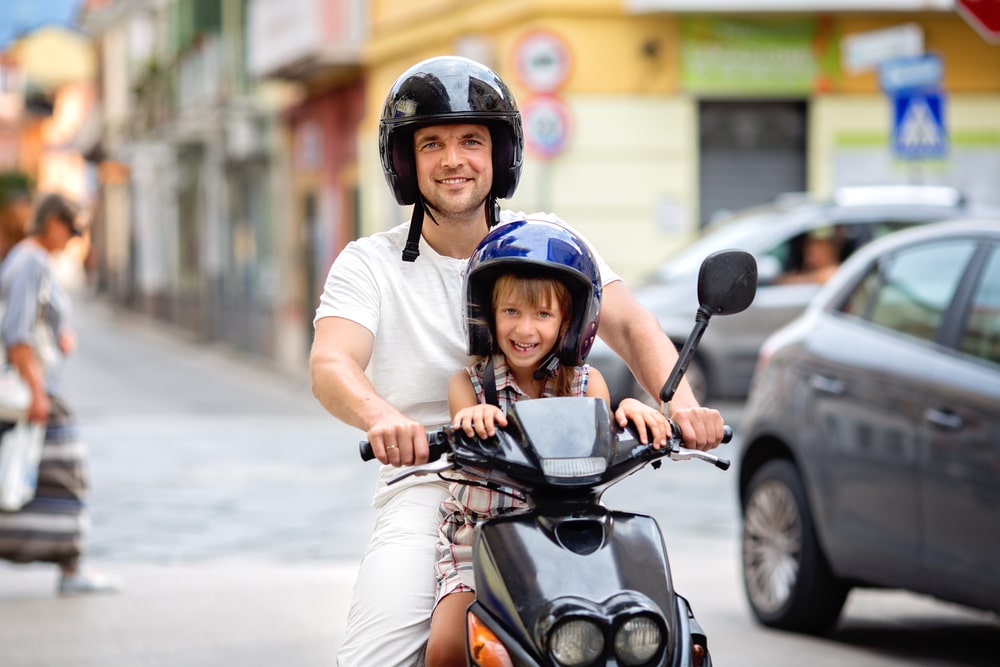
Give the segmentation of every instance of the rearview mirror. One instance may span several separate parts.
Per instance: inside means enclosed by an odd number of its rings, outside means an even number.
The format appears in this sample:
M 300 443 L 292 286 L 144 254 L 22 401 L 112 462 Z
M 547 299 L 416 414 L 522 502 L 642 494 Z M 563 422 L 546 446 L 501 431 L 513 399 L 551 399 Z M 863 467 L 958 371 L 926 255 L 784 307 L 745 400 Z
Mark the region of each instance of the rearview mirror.
M 698 279 L 698 294 L 699 304 L 713 315 L 727 315 L 742 312 L 754 301 L 757 285 L 757 262 L 750 253 L 739 250 L 723 250 L 710 255 L 702 262 Z
M 660 401 L 669 404 L 691 360 L 712 315 L 727 315 L 742 312 L 751 304 L 755 296 L 757 284 L 757 265 L 752 255 L 742 250 L 726 250 L 711 254 L 702 263 L 698 278 L 698 291 L 699 307 L 695 317 L 695 327 L 680 351 L 677 361 L 660 393 Z

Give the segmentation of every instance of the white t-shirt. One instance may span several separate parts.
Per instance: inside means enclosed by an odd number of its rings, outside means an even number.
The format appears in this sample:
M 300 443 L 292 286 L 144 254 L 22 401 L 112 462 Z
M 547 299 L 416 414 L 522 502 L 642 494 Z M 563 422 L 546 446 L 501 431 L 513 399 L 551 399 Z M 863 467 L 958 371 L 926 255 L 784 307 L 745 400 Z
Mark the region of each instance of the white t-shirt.
M 439 255 L 420 237 L 420 255 L 415 262 L 403 262 L 401 256 L 409 229 L 409 222 L 392 229 L 353 241 L 346 246 L 331 266 L 314 320 L 334 316 L 356 322 L 374 334 L 372 355 L 365 373 L 377 393 L 409 417 L 431 428 L 450 423 L 450 415 L 447 404 L 447 389 L 450 376 L 470 364 L 465 324 L 463 281 L 468 261 Z M 501 211 L 500 224 L 526 219 L 543 220 L 569 226 L 552 214 Z M 383 466 L 376 492 L 376 505 L 380 504 L 385 490 L 385 481 L 402 470 L 391 466 Z M 620 279 L 595 251 L 604 285 Z M 392 487 L 393 491 L 406 486 L 407 482 L 436 481 L 436 476 L 413 477 Z

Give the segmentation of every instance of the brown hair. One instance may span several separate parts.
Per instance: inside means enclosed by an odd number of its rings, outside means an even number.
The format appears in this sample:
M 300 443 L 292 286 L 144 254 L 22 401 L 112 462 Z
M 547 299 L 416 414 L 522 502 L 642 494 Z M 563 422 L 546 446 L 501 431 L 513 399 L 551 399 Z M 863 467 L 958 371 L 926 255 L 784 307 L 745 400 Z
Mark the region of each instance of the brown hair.
M 66 224 L 70 227 L 74 234 L 79 235 L 80 231 L 78 224 L 79 209 L 69 198 L 57 193 L 46 193 L 39 199 L 31 225 L 30 230 L 31 235 L 41 235 L 44 231 L 49 219 L 53 217 Z
M 527 276 L 508 273 L 498 277 L 493 286 L 493 293 L 488 328 L 494 339 L 492 346 L 494 354 L 500 350 L 496 341 L 495 314 L 498 305 L 503 299 L 511 297 L 522 300 L 532 307 L 557 307 L 562 316 L 561 327 L 553 351 L 559 350 L 572 320 L 573 303 L 570 291 L 564 283 L 556 278 L 545 276 Z M 575 374 L 574 368 L 560 364 L 556 372 L 555 381 L 555 396 L 569 396 Z

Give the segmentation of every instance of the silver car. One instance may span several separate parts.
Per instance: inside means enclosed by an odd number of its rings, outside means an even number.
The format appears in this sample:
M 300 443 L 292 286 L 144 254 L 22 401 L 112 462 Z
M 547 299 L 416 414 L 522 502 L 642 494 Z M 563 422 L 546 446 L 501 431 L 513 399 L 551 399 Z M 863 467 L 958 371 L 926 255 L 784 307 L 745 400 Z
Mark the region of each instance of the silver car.
M 1000 217 L 1000 211 L 970 205 L 955 188 L 936 186 L 870 186 L 839 189 L 829 201 L 811 201 L 802 196 L 785 196 L 769 206 L 747 210 L 711 227 L 703 236 L 666 261 L 648 282 L 634 291 L 638 300 L 656 315 L 664 331 L 679 348 L 689 333 L 691 319 L 697 308 L 696 285 L 699 264 L 710 252 L 735 247 L 752 253 L 758 262 L 759 286 L 755 301 L 745 313 L 715 322 L 708 329 L 686 374 L 699 400 L 746 397 L 761 342 L 771 333 L 800 315 L 821 287 L 820 283 L 801 280 L 805 247 L 811 238 L 820 235 L 836 244 L 837 260 L 842 261 L 863 245 L 897 230 L 924 223 L 970 216 Z M 604 343 L 597 341 L 588 361 L 605 375 L 614 405 L 627 395 L 648 399 L 625 364 Z
M 740 433 L 744 443 L 739 460 L 739 494 L 743 515 L 742 549 L 745 590 L 754 614 L 765 626 L 819 633 L 835 625 L 851 586 L 875 586 L 907 589 L 957 603 L 1000 612 L 1000 534 L 996 508 L 1000 507 L 1000 221 L 950 221 L 900 232 L 860 250 L 832 277 L 801 318 L 769 337 L 762 348 Z

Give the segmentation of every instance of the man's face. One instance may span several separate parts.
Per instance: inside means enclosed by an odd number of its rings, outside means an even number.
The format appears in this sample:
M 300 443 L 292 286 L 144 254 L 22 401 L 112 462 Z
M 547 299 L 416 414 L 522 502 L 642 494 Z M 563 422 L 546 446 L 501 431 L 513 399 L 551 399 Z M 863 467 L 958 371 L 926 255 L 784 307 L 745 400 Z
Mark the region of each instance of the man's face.
M 455 217 L 473 214 L 481 208 L 492 186 L 493 173 L 492 164 L 492 144 L 490 132 L 486 126 L 471 124 L 447 124 L 419 128 L 414 135 L 414 148 L 416 172 L 419 190 L 431 209 L 446 216 Z

